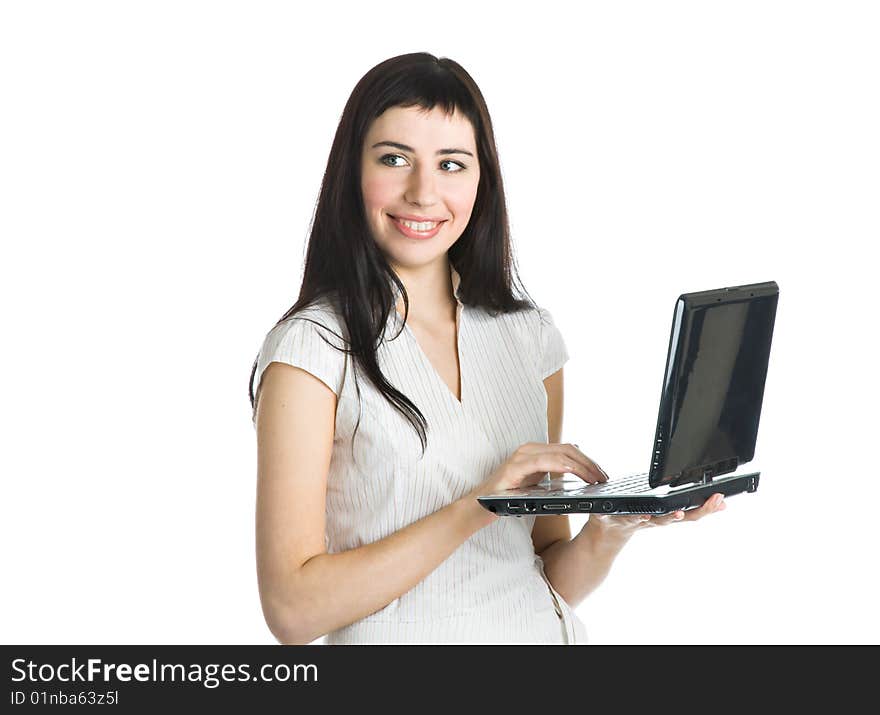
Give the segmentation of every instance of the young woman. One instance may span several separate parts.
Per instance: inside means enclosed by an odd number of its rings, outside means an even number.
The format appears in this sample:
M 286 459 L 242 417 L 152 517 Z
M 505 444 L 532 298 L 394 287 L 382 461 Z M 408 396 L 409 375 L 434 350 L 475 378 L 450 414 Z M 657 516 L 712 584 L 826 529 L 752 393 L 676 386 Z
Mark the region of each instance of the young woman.
M 251 375 L 250 396 L 258 443 L 257 560 L 260 597 L 268 627 L 281 643 L 308 643 L 327 633 L 327 644 L 400 643 L 584 643 L 586 629 L 572 609 L 603 581 L 615 557 L 637 529 L 695 519 L 724 507 L 718 494 L 697 510 L 660 517 L 591 515 L 584 528 L 572 539 L 567 515 L 499 517 L 480 507 L 476 496 L 571 472 L 590 483 L 607 480 L 603 470 L 574 444 L 561 444 L 565 344 L 548 311 L 513 294 L 513 266 L 503 186 L 491 122 L 483 97 L 470 75 L 454 61 L 418 52 L 393 58 L 374 67 L 359 81 L 347 103 L 332 146 L 311 233 L 299 299 L 266 336 Z

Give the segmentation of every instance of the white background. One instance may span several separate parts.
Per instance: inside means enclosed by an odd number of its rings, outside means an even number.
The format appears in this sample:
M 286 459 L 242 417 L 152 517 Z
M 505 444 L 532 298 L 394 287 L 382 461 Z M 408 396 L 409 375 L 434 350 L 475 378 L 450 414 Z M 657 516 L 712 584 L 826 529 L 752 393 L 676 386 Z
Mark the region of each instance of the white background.
M 259 609 L 254 552 L 256 441 L 246 392 L 252 364 L 264 336 L 298 295 L 305 241 L 330 146 L 346 99 L 359 78 L 378 62 L 405 52 L 426 51 L 461 62 L 481 87 L 495 124 L 519 269 L 530 294 L 553 314 L 569 346 L 564 434 L 614 476 L 647 470 L 674 300 L 682 292 L 775 279 L 781 290 L 754 468 L 763 472 L 759 492 L 730 498 L 725 512 L 697 522 L 636 533 L 599 589 L 577 608 L 594 643 L 877 643 L 877 382 L 876 251 L 880 225 L 880 24 L 871 2 L 780 2 L 434 3 L 152 2 L 4 2 L 0 11 L 0 290 L 2 294 L 2 601 L 0 637 L 8 643 L 274 643 Z

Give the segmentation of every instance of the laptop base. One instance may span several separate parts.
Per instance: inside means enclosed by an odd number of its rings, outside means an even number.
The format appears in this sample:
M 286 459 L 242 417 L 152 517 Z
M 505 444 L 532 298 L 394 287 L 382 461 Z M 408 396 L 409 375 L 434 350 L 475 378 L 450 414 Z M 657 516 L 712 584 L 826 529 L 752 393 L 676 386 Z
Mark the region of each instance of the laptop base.
M 620 515 L 655 514 L 661 515 L 684 509 L 699 507 L 714 494 L 721 493 L 726 497 L 745 492 L 749 493 L 757 491 L 760 471 L 710 480 L 703 483 L 671 490 L 661 494 L 641 493 L 609 495 L 580 495 L 545 497 L 536 495 L 531 497 L 515 495 L 518 490 L 510 490 L 513 494 L 507 495 L 503 493 L 478 497 L 478 502 L 487 510 L 500 516 L 509 516 L 593 513 Z

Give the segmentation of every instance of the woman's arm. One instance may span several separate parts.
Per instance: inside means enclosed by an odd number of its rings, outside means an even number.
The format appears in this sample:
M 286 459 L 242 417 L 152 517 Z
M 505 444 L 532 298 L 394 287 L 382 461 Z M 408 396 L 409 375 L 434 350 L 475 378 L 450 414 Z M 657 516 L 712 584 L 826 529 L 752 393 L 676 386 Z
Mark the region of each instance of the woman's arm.
M 547 395 L 547 409 L 548 443 L 560 443 L 562 430 L 564 401 L 563 396 L 564 387 L 563 368 L 544 379 L 544 384 Z M 536 555 L 541 555 L 551 545 L 559 541 L 569 541 L 571 537 L 569 518 L 565 513 L 550 516 L 536 517 L 532 532 L 532 539 Z M 558 478 L 564 475 L 557 473 L 550 473 L 551 478 Z
M 725 508 L 722 495 L 717 494 L 699 508 L 684 512 L 680 511 L 660 516 L 639 515 L 622 516 L 591 514 L 584 528 L 571 540 L 567 515 L 542 516 L 535 519 L 532 536 L 536 551 L 543 559 L 545 574 L 556 590 L 573 609 L 601 584 L 607 576 L 616 557 L 636 531 L 643 528 L 652 528 L 682 521 L 694 521 Z M 562 369 L 544 380 L 548 398 L 548 441 L 559 443 L 561 438 L 564 395 Z
M 469 536 L 498 518 L 467 496 L 379 541 L 340 553 L 325 553 L 325 504 L 327 479 L 334 434 L 336 396 L 330 388 L 308 372 L 282 363 L 272 363 L 263 374 L 257 406 L 258 470 L 257 511 L 257 561 L 260 596 L 266 623 L 279 642 L 303 644 L 374 613 L 418 584 L 454 552 Z
M 544 562 L 545 574 L 555 589 L 573 609 L 579 604 L 605 580 L 616 557 L 632 536 L 632 530 L 621 533 L 616 531 L 608 532 L 600 527 L 599 520 L 592 519 L 592 514 L 585 527 L 573 539 L 557 541 L 545 550 L 541 555 Z M 556 517 L 539 517 L 547 519 Z
M 605 579 L 616 556 L 627 542 L 630 535 L 604 535 L 595 528 L 585 528 L 572 540 L 568 515 L 538 516 L 533 526 L 532 538 L 536 553 L 542 557 L 545 573 L 554 588 L 573 609 L 579 603 Z M 564 385 L 563 370 L 561 369 L 544 380 L 547 399 L 548 443 L 559 443 L 561 439 L 564 408 Z M 563 476 L 551 473 L 551 477 Z

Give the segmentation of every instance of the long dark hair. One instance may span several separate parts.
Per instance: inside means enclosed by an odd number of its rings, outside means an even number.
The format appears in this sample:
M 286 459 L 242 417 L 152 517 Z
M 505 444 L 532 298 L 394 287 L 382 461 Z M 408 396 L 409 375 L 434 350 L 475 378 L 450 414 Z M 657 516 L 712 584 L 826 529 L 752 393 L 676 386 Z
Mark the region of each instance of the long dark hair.
M 514 278 L 520 295 L 527 295 L 519 278 L 511 248 L 508 216 L 492 123 L 482 94 L 471 76 L 455 61 L 425 53 L 412 53 L 390 58 L 373 67 L 356 85 L 345 106 L 329 154 L 307 248 L 302 285 L 297 302 L 277 321 L 276 325 L 325 296 L 333 300 L 348 333 L 347 339 L 330 330 L 351 346 L 347 349 L 332 346 L 353 356 L 361 370 L 390 403 L 415 427 L 425 452 L 427 421 L 413 402 L 387 382 L 378 365 L 376 354 L 395 300 L 392 283 L 400 290 L 408 316 L 408 295 L 376 243 L 367 222 L 361 190 L 361 157 L 364 139 L 372 122 L 389 108 L 418 106 L 427 111 L 439 105 L 449 117 L 458 110 L 470 121 L 475 133 L 480 175 L 475 202 L 468 225 L 448 253 L 449 261 L 460 276 L 459 298 L 463 304 L 486 308 L 493 315 L 535 308 L 535 303 L 513 295 Z M 254 362 L 249 385 L 250 407 L 255 410 L 253 383 L 259 358 Z

